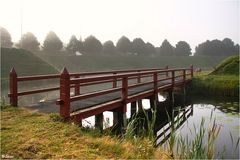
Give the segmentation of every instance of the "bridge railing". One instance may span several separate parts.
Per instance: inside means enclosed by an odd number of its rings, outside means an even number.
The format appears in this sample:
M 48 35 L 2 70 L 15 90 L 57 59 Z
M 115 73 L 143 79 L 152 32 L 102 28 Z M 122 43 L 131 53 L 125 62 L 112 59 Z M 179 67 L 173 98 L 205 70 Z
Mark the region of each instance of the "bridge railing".
M 18 105 L 18 97 L 28 95 L 40 93 L 53 91 L 60 90 L 60 86 L 44 88 L 37 89 L 24 91 L 19 91 L 19 83 L 21 82 L 34 81 L 41 80 L 45 80 L 60 79 L 60 74 L 39 75 L 31 76 L 23 76 L 19 77 L 16 72 L 14 68 L 12 68 L 9 75 L 9 93 L 8 95 L 10 99 L 10 103 L 13 107 Z M 113 75 L 125 73 L 137 72 L 150 71 L 159 70 L 159 68 L 148 68 L 148 69 L 128 70 L 117 70 L 111 71 L 91 72 L 71 73 L 70 76 L 72 78 L 89 77 L 93 76 L 108 75 Z M 84 86 L 92 84 L 99 84 L 99 82 L 90 82 L 86 83 L 76 84 L 70 86 L 70 88 L 74 88 L 74 92 L 76 96 L 80 94 L 80 86 Z M 101 83 L 109 82 L 113 82 L 113 87 L 115 87 L 118 80 L 114 80 L 107 80 L 104 82 L 102 81 Z M 168 65 L 166 67 L 161 69 L 168 69 Z M 140 79 L 142 77 L 138 77 L 140 81 Z
M 120 96 L 116 103 L 108 104 L 109 109 L 112 107 L 120 107 L 116 104 L 121 105 L 121 110 L 126 113 L 126 105 L 131 102 L 154 95 L 161 90 L 171 88 L 180 83 L 185 83 L 186 79 L 193 76 L 193 68 L 192 66 L 189 68 L 167 69 L 149 70 L 140 72 L 136 72 L 122 73 L 110 75 L 101 75 L 71 79 L 71 77 L 66 68 L 62 71 L 60 78 L 60 99 L 55 103 L 60 105 L 60 115 L 65 118 L 69 118 L 71 113 L 71 102 L 79 101 L 90 98 L 101 96 L 120 91 Z M 113 81 L 113 87 L 111 88 L 101 90 L 92 92 L 84 93 L 79 95 L 71 96 L 70 91 L 71 86 L 84 84 L 85 86 L 89 86 L 104 83 L 108 83 Z M 149 90 L 145 91 L 132 95 L 128 93 L 129 89 L 137 88 L 145 85 L 153 85 Z M 151 78 L 152 79 L 144 82 L 140 82 L 143 77 Z M 136 83 L 129 85 L 129 80 L 135 80 Z M 121 85 L 117 85 L 117 81 L 121 81 Z M 104 111 L 100 110 L 94 114 Z M 164 83 L 160 86 L 159 83 Z M 160 76 L 164 75 L 164 77 Z

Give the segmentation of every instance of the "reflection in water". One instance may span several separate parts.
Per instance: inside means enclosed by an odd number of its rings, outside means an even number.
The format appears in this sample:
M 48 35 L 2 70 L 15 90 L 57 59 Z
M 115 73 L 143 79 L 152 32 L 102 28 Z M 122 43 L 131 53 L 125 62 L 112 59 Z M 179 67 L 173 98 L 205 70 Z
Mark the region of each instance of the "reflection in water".
M 156 141 L 156 145 L 160 145 L 164 143 L 169 137 L 171 133 L 172 125 L 174 125 L 174 128 L 177 129 L 187 121 L 188 117 L 190 117 L 193 113 L 193 107 L 191 106 L 187 106 L 189 107 L 179 109 L 174 111 L 174 115 L 172 115 L 173 119 L 171 121 L 169 116 L 169 120 L 164 123 L 165 122 L 158 124 L 161 126 L 159 127 L 158 125 L 159 130 L 157 130 L 156 135 L 157 139 Z

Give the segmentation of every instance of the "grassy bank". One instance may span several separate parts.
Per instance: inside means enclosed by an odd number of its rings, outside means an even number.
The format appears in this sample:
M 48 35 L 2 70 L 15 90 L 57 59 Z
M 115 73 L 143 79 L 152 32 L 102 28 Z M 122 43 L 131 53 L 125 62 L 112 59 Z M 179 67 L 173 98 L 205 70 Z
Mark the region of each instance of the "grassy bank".
M 227 97 L 239 97 L 239 56 L 232 56 L 224 60 L 219 64 L 215 68 L 213 71 L 206 72 L 199 74 L 195 75 L 195 76 L 192 81 L 189 91 L 193 94 L 204 95 L 220 96 Z
M 125 159 L 148 159 L 152 158 L 163 159 L 169 158 L 167 154 L 159 149 L 154 150 L 148 140 L 134 141 L 130 141 L 117 137 L 111 137 L 107 135 L 99 134 L 95 131 L 85 131 L 80 128 L 77 125 L 56 121 L 50 115 L 33 112 L 30 112 L 29 110 L 11 107 L 6 107 L 1 110 L 1 155 L 8 156 L 15 158 L 32 158 L 36 159 L 57 158 L 76 158 L 91 159 L 89 158 L 100 159 L 118 158 Z
M 233 75 L 198 75 L 193 78 L 189 91 L 192 94 L 203 95 L 210 96 L 214 96 L 233 97 L 238 97 L 239 95 L 239 76 Z

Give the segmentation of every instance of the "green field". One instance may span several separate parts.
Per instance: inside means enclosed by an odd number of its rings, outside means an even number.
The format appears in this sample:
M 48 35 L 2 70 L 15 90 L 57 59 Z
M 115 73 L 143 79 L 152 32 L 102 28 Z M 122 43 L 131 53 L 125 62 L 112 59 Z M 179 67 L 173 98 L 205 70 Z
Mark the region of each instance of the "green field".
M 42 60 L 41 59 L 30 52 L 22 49 L 8 48 L 1 48 L 1 90 L 3 93 L 8 89 L 8 85 L 9 73 L 12 67 L 14 67 L 16 71 L 18 76 L 36 75 L 41 74 L 45 74 L 58 73 L 58 71 L 51 65 Z
M 201 68 L 204 70 L 212 70 L 219 62 L 226 57 L 221 57 L 197 56 L 193 57 L 177 56 L 163 56 L 159 57 L 159 56 L 154 57 L 148 56 L 135 56 L 131 55 L 127 56 L 119 56 L 113 55 L 115 56 L 99 55 L 86 55 L 80 56 L 68 55 L 64 54 L 52 55 L 41 53 L 37 54 L 37 55 L 60 70 L 64 67 L 67 67 L 69 71 L 74 72 L 90 71 L 109 70 L 143 68 L 147 68 L 164 67 L 167 65 L 170 67 L 189 67 L 192 63 L 196 67 Z

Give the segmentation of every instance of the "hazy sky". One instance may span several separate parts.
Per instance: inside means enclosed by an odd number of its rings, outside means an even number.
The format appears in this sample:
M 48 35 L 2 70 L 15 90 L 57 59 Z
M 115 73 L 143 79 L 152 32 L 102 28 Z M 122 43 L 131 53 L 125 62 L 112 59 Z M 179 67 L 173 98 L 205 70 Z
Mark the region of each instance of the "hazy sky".
M 21 18 L 22 22 L 23 33 L 28 32 L 33 32 L 41 43 L 44 40 L 48 32 L 52 30 L 57 34 L 64 43 L 68 42 L 71 35 L 75 35 L 79 38 L 85 39 L 88 35 L 93 35 L 102 42 L 112 40 L 116 44 L 117 40 L 123 35 L 127 36 L 131 41 L 138 36 L 146 42 L 150 42 L 156 46 L 160 46 L 164 39 L 168 39 L 173 46 L 180 40 L 187 41 L 191 46 L 193 50 L 196 45 L 206 40 L 219 39 L 221 40 L 226 37 L 231 38 L 235 43 L 239 43 L 240 37 L 240 0 L 0 0 L 0 25 L 8 30 L 12 36 L 14 42 L 18 41 L 21 36 Z

